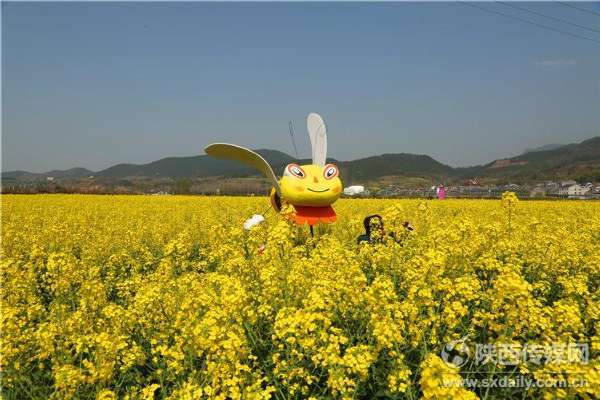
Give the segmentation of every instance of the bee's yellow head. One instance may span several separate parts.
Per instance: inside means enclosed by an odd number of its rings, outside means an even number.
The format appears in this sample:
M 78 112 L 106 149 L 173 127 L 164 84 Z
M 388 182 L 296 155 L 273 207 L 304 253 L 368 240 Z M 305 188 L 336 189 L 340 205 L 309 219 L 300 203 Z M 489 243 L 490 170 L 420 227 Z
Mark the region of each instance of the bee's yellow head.
M 316 165 L 306 165 L 290 164 L 285 167 L 284 176 L 280 179 L 281 193 L 281 197 L 287 202 L 293 205 L 318 207 L 323 206 L 328 206 L 335 202 L 341 195 L 342 183 L 339 177 L 339 169 L 333 164 L 328 164 L 324 166 Z

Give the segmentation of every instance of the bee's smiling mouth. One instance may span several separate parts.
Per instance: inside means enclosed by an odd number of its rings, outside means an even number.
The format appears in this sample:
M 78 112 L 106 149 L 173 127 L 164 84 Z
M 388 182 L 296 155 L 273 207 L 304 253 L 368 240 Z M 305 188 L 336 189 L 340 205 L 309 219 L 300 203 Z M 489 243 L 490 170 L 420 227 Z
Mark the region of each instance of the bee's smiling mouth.
M 329 188 L 322 190 L 314 190 L 310 188 L 307 188 L 308 191 L 309 189 L 309 191 L 318 193 L 325 192 L 329 190 Z

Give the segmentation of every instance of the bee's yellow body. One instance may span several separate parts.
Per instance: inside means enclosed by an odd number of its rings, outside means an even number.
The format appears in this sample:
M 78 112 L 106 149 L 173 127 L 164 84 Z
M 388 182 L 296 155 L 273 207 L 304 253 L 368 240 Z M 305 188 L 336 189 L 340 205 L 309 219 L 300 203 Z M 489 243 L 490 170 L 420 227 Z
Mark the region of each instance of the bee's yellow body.
M 337 168 L 331 164 L 326 165 L 328 166 L 308 165 L 298 166 L 305 176 L 301 177 L 289 173 L 284 175 L 279 182 L 281 187 L 281 197 L 289 204 L 303 206 L 328 206 L 335 202 L 340 196 L 342 188 L 342 183 L 336 172 L 334 176 L 327 178 L 323 175 L 328 168 Z M 294 167 L 296 165 L 292 164 L 286 168 L 286 173 L 290 168 L 290 166 Z
M 326 223 L 336 221 L 336 216 L 331 206 L 341 195 L 342 183 L 338 175 L 337 167 L 331 163 L 324 166 L 314 165 L 304 165 L 290 164 L 286 167 L 284 175 L 280 180 L 281 196 L 278 195 L 274 187 L 271 192 L 271 202 L 274 208 L 279 211 L 283 202 L 293 205 L 296 213 L 295 222 L 299 224 L 307 223 L 311 225 L 321 222 Z

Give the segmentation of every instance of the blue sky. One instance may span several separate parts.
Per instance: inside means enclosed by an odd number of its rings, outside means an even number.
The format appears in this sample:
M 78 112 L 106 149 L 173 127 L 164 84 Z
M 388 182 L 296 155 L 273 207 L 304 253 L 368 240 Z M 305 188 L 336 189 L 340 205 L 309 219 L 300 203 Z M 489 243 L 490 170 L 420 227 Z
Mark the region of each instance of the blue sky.
M 516 154 L 529 147 L 552 143 L 569 143 L 600 135 L 600 43 L 574 38 L 457 3 L 53 3 L 3 3 L 2 30 L 2 169 L 39 171 L 80 166 L 98 170 L 120 162 L 144 163 L 164 157 L 202 154 L 205 144 L 222 140 L 254 148 L 272 148 L 294 154 L 288 132 L 288 120 L 294 120 L 300 156 L 310 155 L 305 123 L 308 112 L 321 112 L 329 126 L 329 156 L 344 160 L 377 154 L 406 152 L 426 154 L 453 166 L 471 165 Z M 600 17 L 554 3 L 518 3 L 524 7 L 600 31 Z M 493 3 L 477 3 L 482 6 L 600 40 L 600 33 L 583 30 Z M 600 3 L 579 3 L 580 7 L 600 13 Z

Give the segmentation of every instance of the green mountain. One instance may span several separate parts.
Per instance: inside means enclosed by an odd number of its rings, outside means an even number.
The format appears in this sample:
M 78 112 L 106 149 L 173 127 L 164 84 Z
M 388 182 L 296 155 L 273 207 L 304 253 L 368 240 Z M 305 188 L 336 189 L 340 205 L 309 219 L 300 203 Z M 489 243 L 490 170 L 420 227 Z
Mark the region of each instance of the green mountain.
M 376 180 L 382 177 L 387 176 L 428 177 L 438 178 L 442 176 L 452 175 L 455 172 L 453 168 L 441 163 L 426 155 L 420 155 L 402 153 L 398 154 L 386 154 L 350 161 L 337 163 L 340 168 L 341 176 L 350 183 L 357 183 L 361 181 L 369 181 Z
M 475 175 L 507 179 L 515 181 L 557 179 L 571 179 L 595 181 L 600 180 L 600 137 L 595 137 L 576 144 L 565 145 L 555 149 L 531 152 L 507 159 L 497 160 L 486 165 L 477 167 L 468 173 Z
M 165 158 L 146 164 L 137 165 L 135 164 L 119 164 L 98 172 L 96 175 L 102 177 L 122 178 L 129 177 L 197 177 L 220 176 L 244 176 L 257 174 L 255 170 L 244 166 L 239 163 L 226 160 L 216 159 L 207 155 L 198 155 L 200 156 L 182 157 L 171 157 Z M 297 160 L 292 157 L 280 151 L 264 149 L 260 149 L 255 151 L 268 161 L 273 167 L 286 165 Z
M 94 174 L 94 172 L 85 168 L 73 168 L 66 170 L 53 170 L 48 172 L 42 173 L 33 173 L 19 170 L 15 171 L 8 171 L 2 173 L 2 179 L 45 179 L 46 177 L 63 178 L 81 178 L 89 176 Z
M 552 143 L 554 144 L 549 144 L 538 147 L 525 149 L 522 154 L 543 151 L 554 150 L 559 148 L 565 146 L 564 144 L 560 144 Z
M 544 180 L 574 179 L 584 181 L 600 181 L 600 136 L 589 139 L 577 144 L 571 144 L 545 150 L 530 151 L 515 157 L 493 161 L 487 164 L 465 168 L 453 168 L 439 162 L 428 156 L 402 153 L 398 154 L 386 154 L 349 161 L 327 160 L 338 165 L 345 183 L 350 184 L 395 177 L 416 178 L 436 181 L 442 180 L 459 182 L 468 178 L 481 178 L 487 181 L 502 182 L 530 182 Z M 96 172 L 81 168 L 37 174 L 24 171 L 11 171 L 2 173 L 2 181 L 41 180 L 49 176 L 57 178 L 86 178 L 91 175 L 100 178 L 116 180 L 139 177 L 161 178 L 245 177 L 258 175 L 257 171 L 236 162 L 212 158 L 208 154 L 188 157 L 169 157 L 145 164 L 118 164 L 109 168 Z M 281 174 L 285 166 L 291 162 L 310 163 L 310 160 L 298 160 L 287 154 L 276 150 L 260 149 L 256 151 L 270 163 L 277 175 Z

